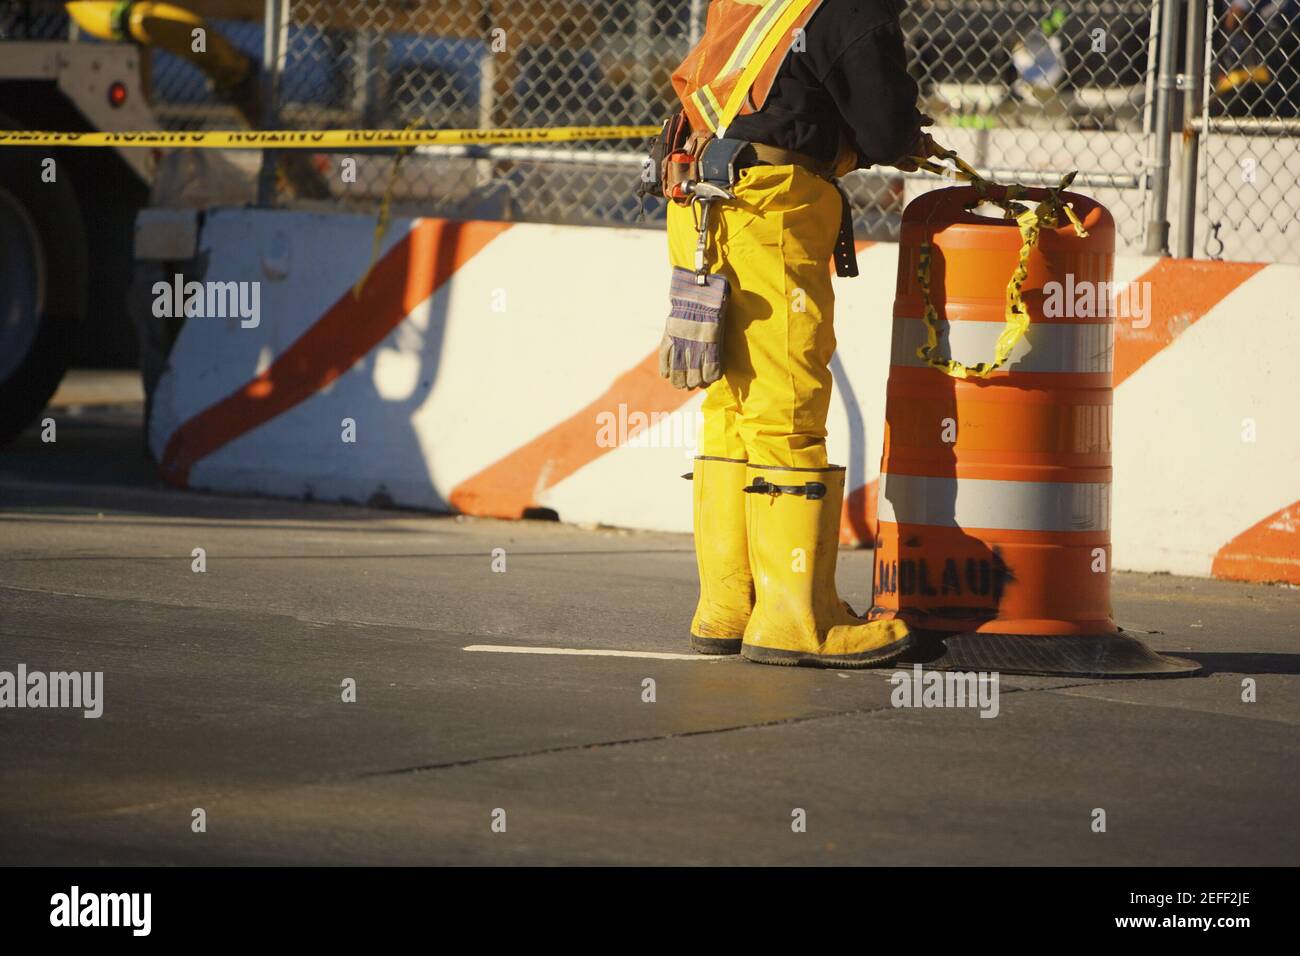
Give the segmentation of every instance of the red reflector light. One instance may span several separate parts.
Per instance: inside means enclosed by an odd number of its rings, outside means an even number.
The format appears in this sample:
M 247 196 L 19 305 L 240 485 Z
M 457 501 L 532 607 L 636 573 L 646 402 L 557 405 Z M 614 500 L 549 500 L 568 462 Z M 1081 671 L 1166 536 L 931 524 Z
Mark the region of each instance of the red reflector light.
M 126 102 L 127 96 L 127 89 L 124 83 L 115 80 L 108 88 L 108 100 L 110 105 L 115 108 L 121 107 Z

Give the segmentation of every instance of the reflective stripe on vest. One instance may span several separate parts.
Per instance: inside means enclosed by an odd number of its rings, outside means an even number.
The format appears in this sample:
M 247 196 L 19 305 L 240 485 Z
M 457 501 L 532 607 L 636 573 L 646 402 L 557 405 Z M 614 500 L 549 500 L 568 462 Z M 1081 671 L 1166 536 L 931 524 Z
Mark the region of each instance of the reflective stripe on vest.
M 777 70 L 795 42 L 799 32 L 823 0 L 713 0 L 704 36 L 674 73 L 673 84 L 695 130 L 721 134 L 737 115 L 761 109 L 774 81 Z

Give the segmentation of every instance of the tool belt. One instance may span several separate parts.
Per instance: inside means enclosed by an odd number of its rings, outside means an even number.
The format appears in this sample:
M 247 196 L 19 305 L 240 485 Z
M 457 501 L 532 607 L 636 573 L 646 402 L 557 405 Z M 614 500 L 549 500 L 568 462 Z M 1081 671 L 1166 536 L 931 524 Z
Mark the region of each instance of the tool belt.
M 833 162 L 821 161 L 803 153 L 764 144 L 752 142 L 748 144 L 749 150 L 753 155 L 753 161 L 746 164 L 743 168 L 754 165 L 796 165 L 804 167 L 818 176 L 829 180 L 833 179 Z
M 697 201 L 709 202 L 721 198 L 734 198 L 734 189 L 742 170 L 756 166 L 798 165 L 829 182 L 839 191 L 841 201 L 841 221 L 833 255 L 838 277 L 854 277 L 859 274 L 852 228 L 852 212 L 848 197 L 833 175 L 834 164 L 793 150 L 731 138 L 718 139 L 711 134 L 691 131 L 684 113 L 678 112 L 668 119 L 653 144 L 642 177 L 641 196 L 658 195 L 682 206 Z

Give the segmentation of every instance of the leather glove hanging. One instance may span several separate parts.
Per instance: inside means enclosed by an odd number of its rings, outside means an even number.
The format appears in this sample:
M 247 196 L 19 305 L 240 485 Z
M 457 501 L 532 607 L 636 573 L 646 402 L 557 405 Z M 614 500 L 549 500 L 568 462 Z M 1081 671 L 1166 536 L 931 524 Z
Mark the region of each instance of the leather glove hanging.
M 722 275 L 702 273 L 676 266 L 673 270 L 670 291 L 670 310 L 659 352 L 659 373 L 676 388 L 689 389 L 705 387 L 722 378 L 722 356 L 725 307 L 729 289 L 726 278 Z

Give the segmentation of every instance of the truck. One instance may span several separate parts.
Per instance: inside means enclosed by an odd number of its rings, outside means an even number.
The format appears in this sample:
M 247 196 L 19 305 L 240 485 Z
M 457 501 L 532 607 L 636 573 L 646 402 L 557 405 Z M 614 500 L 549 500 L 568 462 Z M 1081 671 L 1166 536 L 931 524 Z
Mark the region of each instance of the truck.
M 255 202 L 261 158 L 256 152 L 0 145 L 0 447 L 15 437 L 39 416 L 70 364 L 141 368 L 147 395 L 180 324 L 165 328 L 150 323 L 143 295 L 154 279 L 202 268 L 195 258 L 205 207 Z M 182 0 L 176 4 L 23 0 L 0 4 L 0 130 L 107 131 L 265 127 L 260 100 L 259 61 L 264 35 L 264 0 Z M 402 125 L 430 113 L 460 125 L 474 125 L 470 87 L 480 58 L 476 19 L 432 9 L 409 15 L 404 4 L 381 0 L 403 21 L 386 38 L 379 64 L 360 56 L 349 72 L 351 47 L 372 35 L 345 41 L 353 12 L 348 4 L 332 2 L 319 6 L 311 23 L 296 13 L 285 35 L 296 68 L 293 104 L 273 120 L 292 127 L 306 121 L 332 126 Z M 282 198 L 295 203 L 332 203 L 330 157 L 285 150 L 277 156 Z M 370 184 L 387 182 L 391 158 L 373 153 L 359 157 Z M 428 187 L 399 180 L 388 188 L 399 201 Z M 202 27 L 207 48 L 198 54 L 190 47 L 191 32 Z M 383 194 L 353 190 L 347 198 L 376 203 Z M 166 100 L 150 101 L 165 70 Z M 389 82 L 406 95 L 416 101 L 386 95 Z M 432 42 L 411 30 L 432 31 Z
M 71 361 L 110 366 L 134 365 L 137 351 L 126 299 L 133 272 L 132 239 L 136 212 L 146 204 L 158 156 L 150 150 L 84 149 L 0 146 L 0 445 L 12 439 L 38 415 L 58 385 Z M 95 43 L 56 37 L 67 34 L 67 17 L 47 5 L 13 4 L 0 18 L 0 129 L 122 130 L 159 128 L 142 82 L 140 50 L 131 45 Z M 93 302 L 94 322 L 87 321 Z

